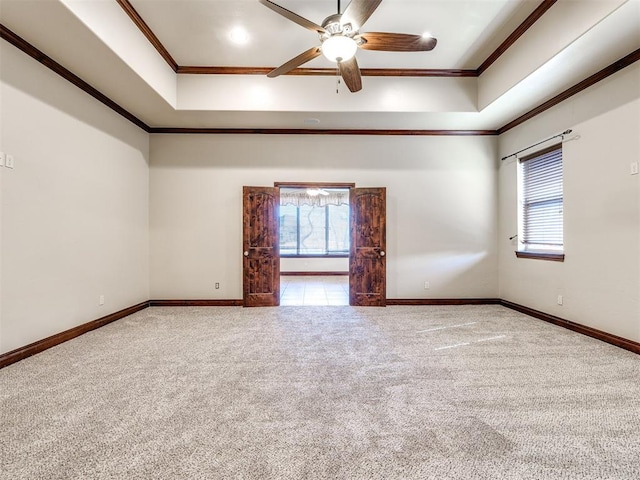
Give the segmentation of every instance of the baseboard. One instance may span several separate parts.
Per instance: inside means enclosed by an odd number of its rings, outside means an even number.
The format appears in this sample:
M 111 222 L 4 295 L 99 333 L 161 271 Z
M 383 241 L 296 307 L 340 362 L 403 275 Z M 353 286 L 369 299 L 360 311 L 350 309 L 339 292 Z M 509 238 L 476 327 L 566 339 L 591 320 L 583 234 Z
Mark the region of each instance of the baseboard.
M 590 327 L 586 326 L 549 314 L 521 305 L 511 302 L 502 299 L 499 303 L 503 306 L 512 309 L 530 316 L 565 328 L 591 337 L 619 347 L 640 355 L 640 343 L 621 337 Z
M 435 305 L 491 305 L 500 304 L 502 300 L 495 298 L 458 298 L 454 299 L 387 299 L 385 303 L 389 306 L 406 306 Z
M 280 275 L 283 276 L 348 276 L 350 272 L 338 271 L 329 271 L 317 272 L 319 271 L 305 272 L 299 271 L 283 272 L 281 270 Z
M 28 345 L 0 355 L 0 369 L 103 326 L 151 306 L 165 306 L 169 307 L 188 306 L 243 306 L 243 300 L 149 300 L 51 336 Z M 524 306 L 508 301 L 495 298 L 464 298 L 462 299 L 387 299 L 386 305 L 410 306 L 431 305 L 493 305 L 498 304 L 536 318 L 571 330 L 605 342 L 640 355 L 640 343 L 567 320 Z
M 9 365 L 55 346 L 115 321 L 123 318 L 148 307 L 150 302 L 146 301 L 111 314 L 48 337 L 28 345 L 0 355 L 0 369 Z
M 149 306 L 154 307 L 181 307 L 190 306 L 195 307 L 210 306 L 214 306 L 218 307 L 223 306 L 243 306 L 243 300 L 231 299 L 198 299 L 194 300 L 149 300 Z

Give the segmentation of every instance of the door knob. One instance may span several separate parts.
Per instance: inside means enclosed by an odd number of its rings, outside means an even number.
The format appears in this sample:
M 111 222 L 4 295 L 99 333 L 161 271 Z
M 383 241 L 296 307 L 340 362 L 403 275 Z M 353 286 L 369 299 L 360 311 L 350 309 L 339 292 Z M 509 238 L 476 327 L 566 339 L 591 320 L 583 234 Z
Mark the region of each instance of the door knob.
M 385 255 L 385 251 L 381 251 L 380 254 L 380 256 L 384 257 Z
M 244 251 L 244 256 L 247 257 L 249 256 L 249 252 L 248 251 Z

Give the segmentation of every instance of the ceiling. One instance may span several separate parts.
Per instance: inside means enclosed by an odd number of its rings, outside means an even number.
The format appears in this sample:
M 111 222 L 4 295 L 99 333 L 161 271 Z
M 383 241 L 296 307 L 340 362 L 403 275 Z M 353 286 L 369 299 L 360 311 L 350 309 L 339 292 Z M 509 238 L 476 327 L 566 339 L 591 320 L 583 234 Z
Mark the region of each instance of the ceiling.
M 351 94 L 343 84 L 338 87 L 333 65 L 321 56 L 302 66 L 319 71 L 320 75 L 286 75 L 271 79 L 246 69 L 274 68 L 319 43 L 317 34 L 290 21 L 253 0 L 0 0 L 0 20 L 7 28 L 87 82 L 150 127 L 197 128 L 230 128 L 434 130 L 496 130 L 630 53 L 640 49 L 640 0 L 384 0 L 361 30 L 420 34 L 428 32 L 439 40 L 433 52 L 405 53 L 358 50 L 356 59 L 363 70 L 363 91 Z M 338 10 L 336 0 L 275 0 L 280 5 L 318 24 Z M 246 30 L 248 38 L 245 44 L 234 43 L 230 34 L 236 27 Z M 125 10 L 132 8 L 148 28 L 146 37 Z M 244 67 L 231 75 L 210 67 Z M 500 55 L 491 55 L 507 40 L 509 48 Z M 533 22 L 522 23 L 539 11 L 545 12 Z M 367 69 L 382 69 L 378 76 L 367 75 Z M 186 74 L 190 67 L 200 67 L 200 74 Z M 514 41 L 508 40 L 514 32 L 522 34 Z M 165 49 L 165 59 L 156 49 Z M 157 39 L 155 48 L 148 37 Z
M 179 65 L 260 66 L 277 66 L 309 48 L 319 44 L 317 34 L 298 25 L 268 9 L 256 0 L 214 1 L 130 0 L 130 2 L 168 50 Z M 476 69 L 487 55 L 541 3 L 536 0 L 517 2 L 505 0 L 414 1 L 384 0 L 361 30 L 421 34 L 428 31 L 441 42 L 433 52 L 416 53 L 376 52 L 363 50 L 358 53 L 358 60 L 363 68 L 403 68 Z M 318 24 L 326 17 L 337 12 L 337 0 L 275 0 L 278 4 Z M 248 43 L 239 45 L 231 40 L 230 33 L 236 28 L 243 28 L 249 35 Z M 336 66 L 321 56 L 305 66 L 331 68 Z M 341 2 L 342 11 L 349 2 L 345 0 Z

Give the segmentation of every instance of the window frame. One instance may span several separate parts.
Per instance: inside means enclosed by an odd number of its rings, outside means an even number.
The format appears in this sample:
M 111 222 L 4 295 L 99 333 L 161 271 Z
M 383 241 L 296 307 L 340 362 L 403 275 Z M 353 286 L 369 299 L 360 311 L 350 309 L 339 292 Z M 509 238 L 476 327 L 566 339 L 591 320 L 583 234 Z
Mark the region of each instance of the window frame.
M 311 188 L 328 189 L 342 189 L 349 190 L 356 187 L 356 183 L 337 183 L 315 182 L 274 182 L 274 187 L 283 188 L 292 188 L 307 189 Z M 279 252 L 280 257 L 285 258 L 348 258 L 351 252 L 347 251 L 346 253 L 307 254 L 284 254 Z M 299 240 L 297 250 L 299 251 Z M 299 226 L 298 228 L 298 235 L 299 233 Z
M 524 258 L 553 261 L 560 262 L 564 262 L 565 257 L 564 228 L 564 155 L 562 142 L 560 142 L 522 157 L 518 159 L 518 247 L 515 253 L 517 258 Z M 561 228 L 562 240 L 562 244 L 558 246 L 530 243 L 525 243 L 525 202 L 524 195 L 525 185 L 524 170 L 523 163 L 538 159 L 548 154 L 556 151 L 560 152 L 559 160 L 560 162 L 560 180 L 562 188 L 561 204 L 562 214 L 562 223 Z M 558 178 L 555 176 L 552 182 Z
M 324 216 L 325 230 L 324 239 L 325 253 L 300 253 L 300 207 L 296 206 L 296 222 L 297 226 L 296 247 L 296 253 L 284 253 L 280 249 L 280 256 L 287 258 L 344 258 L 349 257 L 349 248 L 343 252 L 333 252 L 329 251 L 329 224 L 330 222 L 329 205 L 324 205 Z

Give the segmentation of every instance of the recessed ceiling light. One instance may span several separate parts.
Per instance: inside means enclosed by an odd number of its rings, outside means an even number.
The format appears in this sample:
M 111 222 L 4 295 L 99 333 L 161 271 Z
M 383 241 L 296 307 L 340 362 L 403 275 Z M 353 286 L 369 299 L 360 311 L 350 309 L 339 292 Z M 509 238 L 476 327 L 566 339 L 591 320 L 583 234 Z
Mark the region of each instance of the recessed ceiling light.
M 244 28 L 240 27 L 235 27 L 237 28 L 232 29 L 229 36 L 232 41 L 237 44 L 244 44 L 248 43 L 249 39 L 249 34 Z

